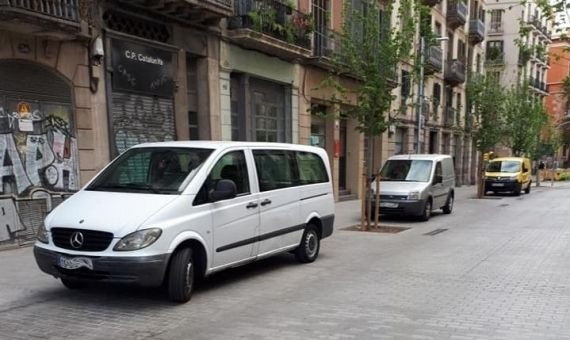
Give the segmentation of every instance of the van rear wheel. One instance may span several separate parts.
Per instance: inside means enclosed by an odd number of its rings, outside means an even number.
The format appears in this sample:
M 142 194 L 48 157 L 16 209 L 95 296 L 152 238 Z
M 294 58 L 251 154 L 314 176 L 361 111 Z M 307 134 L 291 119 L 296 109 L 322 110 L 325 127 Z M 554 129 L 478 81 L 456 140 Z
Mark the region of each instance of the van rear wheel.
M 318 256 L 320 248 L 320 241 L 317 229 L 314 225 L 308 224 L 305 229 L 302 238 L 300 245 L 296 248 L 295 252 L 295 256 L 298 261 L 302 263 L 310 263 L 316 260 Z
M 173 301 L 183 303 L 187 302 L 191 299 L 194 286 L 195 277 L 194 264 L 191 248 L 184 248 L 176 251 L 172 256 L 169 269 L 167 286 L 169 298 Z

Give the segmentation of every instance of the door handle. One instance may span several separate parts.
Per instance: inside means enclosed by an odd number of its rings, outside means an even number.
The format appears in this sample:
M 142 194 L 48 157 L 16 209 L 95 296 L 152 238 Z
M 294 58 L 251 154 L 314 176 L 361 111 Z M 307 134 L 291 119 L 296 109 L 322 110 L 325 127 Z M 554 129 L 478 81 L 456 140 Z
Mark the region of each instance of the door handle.
M 258 207 L 258 204 L 254 202 L 251 202 L 247 204 L 246 207 L 248 209 L 252 209 Z
M 262 205 L 260 206 L 264 206 L 272 203 L 272 201 L 268 199 L 263 200 L 260 204 Z

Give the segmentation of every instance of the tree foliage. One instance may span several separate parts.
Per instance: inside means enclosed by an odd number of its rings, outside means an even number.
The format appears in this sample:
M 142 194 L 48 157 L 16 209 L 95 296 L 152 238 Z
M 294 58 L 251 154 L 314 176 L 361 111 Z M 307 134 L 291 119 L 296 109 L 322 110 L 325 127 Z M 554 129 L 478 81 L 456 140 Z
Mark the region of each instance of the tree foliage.
M 356 120 L 358 130 L 368 137 L 381 135 L 387 128 L 389 124 L 389 112 L 393 98 L 392 91 L 397 81 L 397 67 L 400 61 L 409 60 L 412 56 L 413 44 L 420 5 L 411 0 L 400 0 L 397 7 L 394 0 L 388 0 L 380 7 L 378 2 L 365 0 L 362 4 L 362 8 L 354 8 L 351 1 L 345 2 L 344 12 L 344 20 L 340 37 L 340 47 L 337 53 L 332 57 L 332 70 L 330 75 L 322 85 L 336 89 L 335 101 L 351 102 L 352 97 L 356 99 L 354 104 L 346 108 L 345 115 Z M 356 79 L 356 86 L 348 86 L 341 79 L 347 76 Z M 394 12 L 396 16 L 396 22 L 390 22 Z
M 466 89 L 467 96 L 470 104 L 473 124 L 473 131 L 472 136 L 477 150 L 481 152 L 487 152 L 501 141 L 501 134 L 503 130 L 504 123 L 505 99 L 505 92 L 498 79 L 490 75 L 472 74 L 469 78 Z
M 503 143 L 511 148 L 513 154 L 518 156 L 535 154 L 540 141 L 541 132 L 548 122 L 548 116 L 544 107 L 542 100 L 535 98 L 532 92 L 529 88 L 529 83 L 525 81 L 520 85 L 514 86 L 506 91 L 505 110 L 505 116 L 503 132 Z

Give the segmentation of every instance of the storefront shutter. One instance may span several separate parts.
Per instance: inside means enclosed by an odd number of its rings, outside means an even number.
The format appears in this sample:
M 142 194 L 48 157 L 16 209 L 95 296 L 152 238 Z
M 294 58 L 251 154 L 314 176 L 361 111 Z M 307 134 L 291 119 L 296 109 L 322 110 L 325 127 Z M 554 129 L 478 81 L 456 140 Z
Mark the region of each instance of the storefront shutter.
M 113 145 L 113 151 L 118 155 L 133 146 L 141 143 L 150 142 L 170 141 L 175 139 L 175 133 L 173 103 L 172 98 L 162 98 L 131 93 L 123 92 L 112 92 L 111 119 L 111 129 Z

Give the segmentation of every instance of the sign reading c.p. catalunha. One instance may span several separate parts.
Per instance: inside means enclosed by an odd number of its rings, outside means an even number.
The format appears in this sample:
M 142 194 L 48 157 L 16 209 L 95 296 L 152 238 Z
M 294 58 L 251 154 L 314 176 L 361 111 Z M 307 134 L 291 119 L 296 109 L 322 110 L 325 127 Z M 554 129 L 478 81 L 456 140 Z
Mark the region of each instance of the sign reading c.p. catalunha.
M 124 90 L 165 97 L 173 97 L 173 76 L 172 53 L 161 49 L 122 40 L 111 39 L 113 77 L 112 75 L 113 90 Z

